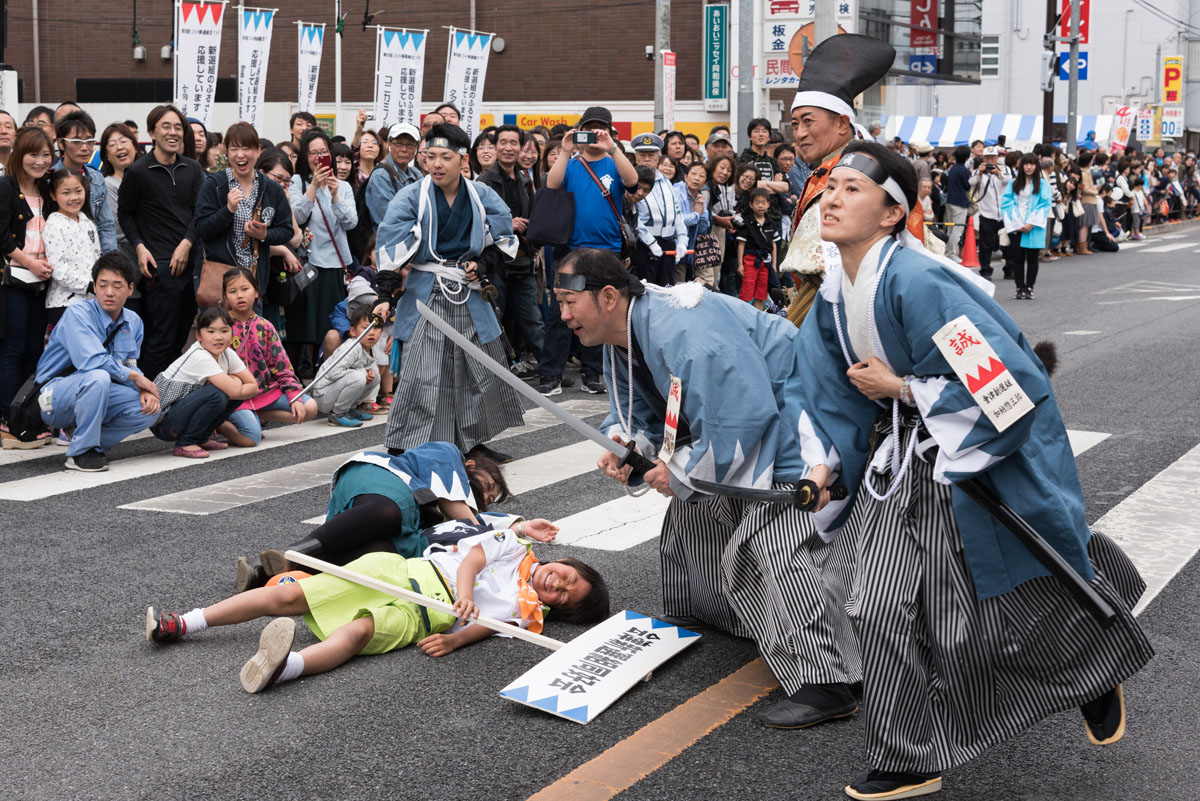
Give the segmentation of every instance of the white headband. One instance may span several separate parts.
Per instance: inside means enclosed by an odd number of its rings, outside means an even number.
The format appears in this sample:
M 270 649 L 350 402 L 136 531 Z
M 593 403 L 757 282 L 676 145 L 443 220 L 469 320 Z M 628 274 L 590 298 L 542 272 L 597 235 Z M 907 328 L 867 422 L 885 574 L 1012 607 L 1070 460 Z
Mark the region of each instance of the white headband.
M 846 167 L 859 172 L 879 186 L 904 209 L 906 218 L 911 210 L 910 206 L 901 187 L 892 177 L 887 175 L 883 167 L 872 158 L 861 152 L 855 152 L 844 155 L 833 168 Z
M 791 106 L 791 110 L 804 106 L 812 106 L 822 108 L 833 112 L 839 115 L 847 115 L 853 127 L 856 123 L 856 117 L 853 108 L 842 99 L 832 94 L 818 91 L 801 91 L 796 94 Z

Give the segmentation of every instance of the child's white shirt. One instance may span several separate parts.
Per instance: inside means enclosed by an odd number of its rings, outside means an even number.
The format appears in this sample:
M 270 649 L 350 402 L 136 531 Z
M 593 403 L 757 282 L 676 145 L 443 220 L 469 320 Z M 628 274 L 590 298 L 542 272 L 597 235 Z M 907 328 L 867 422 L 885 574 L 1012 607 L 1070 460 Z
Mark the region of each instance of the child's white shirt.
M 53 270 L 46 298 L 46 308 L 60 308 L 89 299 L 87 288 L 91 280 L 92 269 L 101 252 L 96 228 L 92 220 L 81 212 L 75 222 L 61 212 L 53 212 L 47 219 L 42 236 L 46 258 Z
M 519 569 L 529 550 L 510 529 L 471 536 L 461 540 L 455 545 L 432 545 L 425 550 L 424 558 L 434 564 L 457 599 L 457 570 L 475 544 L 482 546 L 486 559 L 485 567 L 478 573 L 473 590 L 473 600 L 482 615 L 527 628 L 530 621 L 522 621 L 518 601 Z M 449 631 L 457 631 L 464 627 L 457 622 Z
M 314 386 L 314 391 L 321 391 L 326 389 L 342 376 L 353 370 L 360 370 L 364 372 L 374 369 L 376 365 L 375 358 L 370 349 L 364 349 L 361 342 L 356 343 L 351 336 L 345 340 L 335 351 L 326 358 L 326 363 L 333 366 L 320 373 L 320 377 Z

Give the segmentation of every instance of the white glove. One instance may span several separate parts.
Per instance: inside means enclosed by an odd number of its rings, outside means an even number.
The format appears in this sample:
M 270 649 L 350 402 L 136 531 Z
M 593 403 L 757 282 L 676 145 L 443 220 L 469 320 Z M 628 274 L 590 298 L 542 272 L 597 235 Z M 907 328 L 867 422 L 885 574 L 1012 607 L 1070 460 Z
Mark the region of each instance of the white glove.
M 663 251 L 660 245 L 656 242 L 649 245 L 649 249 L 651 253 L 655 258 L 659 258 L 663 256 Z

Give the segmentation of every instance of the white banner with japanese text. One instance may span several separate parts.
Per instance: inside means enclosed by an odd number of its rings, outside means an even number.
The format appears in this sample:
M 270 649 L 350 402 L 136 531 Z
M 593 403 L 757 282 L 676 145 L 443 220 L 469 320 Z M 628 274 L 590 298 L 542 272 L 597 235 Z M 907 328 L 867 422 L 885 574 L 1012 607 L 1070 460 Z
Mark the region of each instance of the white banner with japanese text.
M 211 124 L 211 113 L 217 85 L 224 3 L 181 2 L 176 2 L 176 22 L 177 38 L 174 59 L 174 96 L 179 107 L 186 115 L 200 120 L 207 126 Z
M 239 120 L 248 122 L 259 131 L 263 130 L 265 107 L 265 86 L 272 34 L 275 9 L 258 9 L 242 8 L 240 17 L 238 89 Z
M 460 110 L 462 127 L 473 142 L 478 129 L 492 34 L 468 32 L 451 28 L 450 33 L 444 92 L 444 102 L 452 103 Z
M 298 55 L 298 111 L 312 113 L 315 107 L 323 44 L 324 23 L 313 23 L 299 22 L 298 26 L 299 32 Z
M 377 32 L 374 114 L 375 126 L 386 127 L 398 123 L 408 123 L 419 127 L 420 121 L 426 36 L 426 31 L 378 27 Z

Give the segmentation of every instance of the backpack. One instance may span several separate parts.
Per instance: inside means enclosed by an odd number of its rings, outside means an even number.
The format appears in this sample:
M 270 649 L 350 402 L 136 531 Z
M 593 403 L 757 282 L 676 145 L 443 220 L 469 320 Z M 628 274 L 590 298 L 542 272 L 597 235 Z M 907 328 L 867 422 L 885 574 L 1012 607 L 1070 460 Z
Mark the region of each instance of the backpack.
M 69 364 L 57 374 L 41 384 L 36 383 L 36 372 L 25 381 L 14 396 L 8 418 L 9 433 L 23 442 L 31 442 L 50 429 L 42 420 L 39 399 L 43 387 L 54 379 L 69 375 L 76 370 L 73 364 Z M 125 328 L 126 323 L 122 321 L 105 338 L 102 346 L 106 352 L 118 333 Z

